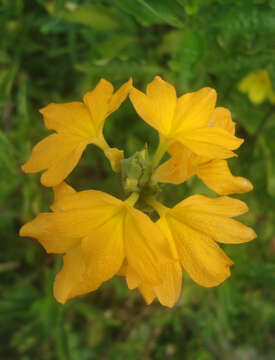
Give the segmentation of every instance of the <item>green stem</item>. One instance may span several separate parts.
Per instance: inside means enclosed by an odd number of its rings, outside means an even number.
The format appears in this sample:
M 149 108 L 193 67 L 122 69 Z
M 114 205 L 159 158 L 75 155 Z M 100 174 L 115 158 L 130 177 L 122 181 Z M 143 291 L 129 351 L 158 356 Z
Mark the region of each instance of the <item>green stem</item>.
M 152 162 L 152 167 L 153 169 L 157 167 L 159 163 L 169 147 L 173 142 L 173 140 L 168 141 L 164 138 L 161 135 L 159 139 L 159 144 L 157 149 L 153 157 Z
M 131 206 L 134 207 L 134 206 L 137 201 L 139 197 L 139 193 L 135 192 L 131 194 L 125 201 L 126 202 Z

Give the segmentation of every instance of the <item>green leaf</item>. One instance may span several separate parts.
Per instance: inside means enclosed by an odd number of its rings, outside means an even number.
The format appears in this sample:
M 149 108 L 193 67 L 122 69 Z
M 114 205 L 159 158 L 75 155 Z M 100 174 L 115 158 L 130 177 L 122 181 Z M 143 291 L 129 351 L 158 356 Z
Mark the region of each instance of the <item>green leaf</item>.
M 104 42 L 100 47 L 100 51 L 104 59 L 105 58 L 106 58 L 110 60 L 115 57 L 120 55 L 123 49 L 127 48 L 130 44 L 132 44 L 137 41 L 133 36 L 119 34 L 119 35 L 116 36 Z
M 188 30 L 184 32 L 182 41 L 181 41 L 179 49 L 174 59 L 169 62 L 169 65 L 173 71 L 178 72 L 181 76 L 181 85 L 183 86 L 188 83 L 189 79 L 193 77 L 193 72 L 194 68 L 199 62 L 202 58 L 204 54 L 204 43 L 202 38 L 199 33 Z
M 153 0 L 149 1 L 143 0 L 119 0 L 115 3 L 124 10 L 135 17 L 143 26 L 148 26 L 154 24 L 168 24 L 175 27 L 182 28 L 183 26 L 183 20 L 184 12 L 182 7 L 174 1 L 158 0 Z
M 270 117 L 270 122 L 266 125 L 264 133 L 260 138 L 259 140 L 266 158 L 267 180 L 267 190 L 268 194 L 274 197 L 275 195 L 275 160 L 274 162 L 275 154 L 275 144 L 274 142 L 275 134 L 274 117 Z
M 93 76 L 111 78 L 114 80 L 127 80 L 131 76 L 136 77 L 134 76 L 141 77 L 153 76 L 156 74 L 160 74 L 165 70 L 158 65 L 153 63 L 139 62 L 125 62 L 114 60 L 112 60 L 101 65 L 88 63 L 81 64 L 77 64 L 76 67 L 77 70 L 93 74 Z
M 120 26 L 119 22 L 116 19 L 113 13 L 111 8 L 101 5 L 92 5 L 88 4 L 90 5 L 85 5 L 77 7 L 72 10 L 65 10 L 60 13 L 61 17 L 62 17 L 68 21 L 73 23 L 82 24 L 98 30 L 113 30 L 119 28 Z

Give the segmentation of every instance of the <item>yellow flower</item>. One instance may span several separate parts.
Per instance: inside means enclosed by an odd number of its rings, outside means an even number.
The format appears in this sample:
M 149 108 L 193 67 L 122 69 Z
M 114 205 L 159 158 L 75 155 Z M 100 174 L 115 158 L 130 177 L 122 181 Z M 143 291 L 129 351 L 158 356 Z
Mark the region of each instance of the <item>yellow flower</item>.
M 111 83 L 102 78 L 95 89 L 87 93 L 84 97 L 84 103 L 80 102 L 74 102 L 62 104 L 58 104 L 52 103 L 40 110 L 43 115 L 46 128 L 57 131 L 38 143 L 33 149 L 30 159 L 22 166 L 23 171 L 30 173 L 46 170 L 41 177 L 42 184 L 46 186 L 55 186 L 61 183 L 71 172 L 77 164 L 81 157 L 83 152 L 88 144 L 94 144 L 100 147 L 109 159 L 114 170 L 117 171 L 119 167 L 119 161 L 123 156 L 123 152 L 117 149 L 109 147 L 103 136 L 103 128 L 105 120 L 112 112 L 116 111 L 128 95 L 132 84 L 132 79 L 127 82 L 117 91 L 113 95 L 113 87 Z
M 237 149 L 243 141 L 221 128 L 208 126 L 214 111 L 216 102 L 216 90 L 209 88 L 203 88 L 200 90 L 192 93 L 188 93 L 178 98 L 174 87 L 157 76 L 147 87 L 146 94 L 132 87 L 130 94 L 130 98 L 137 112 L 145 121 L 159 132 L 166 147 L 176 141 L 184 145 L 191 151 L 198 155 L 207 157 L 210 159 L 224 159 L 234 156 L 233 150 Z
M 238 86 L 239 90 L 244 93 L 248 93 L 248 96 L 251 102 L 255 104 L 259 104 L 263 102 L 267 99 L 273 104 L 275 103 L 275 93 L 273 90 L 268 71 L 266 70 L 259 70 L 249 74 L 242 79 Z
M 155 181 L 168 183 L 179 184 L 184 182 L 194 175 L 196 175 L 211 189 L 221 195 L 227 195 L 237 193 L 244 193 L 252 190 L 253 186 L 248 179 L 241 177 L 233 176 L 229 168 L 226 160 L 217 159 L 212 160 L 204 156 L 198 156 L 192 152 L 179 142 L 172 144 L 168 150 L 171 156 L 171 158 L 160 166 L 156 171 L 153 177 Z M 233 135 L 235 134 L 235 123 L 232 121 L 230 112 L 226 109 L 217 107 L 214 111 L 210 120 L 210 126 L 221 128 Z
M 253 240 L 256 236 L 255 232 L 250 228 L 231 218 L 240 215 L 248 210 L 246 204 L 239 200 L 227 197 L 223 197 L 212 199 L 199 195 L 194 195 L 184 200 L 171 209 L 165 207 L 153 199 L 148 201 L 156 210 L 159 214 L 160 218 L 157 223 L 169 241 L 171 246 L 178 255 L 178 259 L 184 269 L 195 282 L 202 286 L 208 287 L 217 286 L 230 276 L 230 267 L 233 263 L 216 243 L 242 243 Z
M 125 259 L 142 281 L 151 286 L 162 284 L 164 275 L 163 270 L 165 264 L 174 261 L 168 242 L 156 224 L 151 221 L 149 217 L 136 209 L 132 206 L 137 199 L 137 194 L 132 194 L 128 200 L 124 202 L 112 196 L 102 192 L 92 190 L 76 192 L 66 185 L 61 185 L 52 208 L 56 212 L 50 213 L 41 213 L 33 220 L 22 227 L 20 231 L 20 236 L 28 236 L 36 238 L 49 253 L 65 253 L 63 268 L 56 278 L 54 290 L 56 299 L 62 303 L 74 296 L 97 289 L 102 283 L 117 274 Z

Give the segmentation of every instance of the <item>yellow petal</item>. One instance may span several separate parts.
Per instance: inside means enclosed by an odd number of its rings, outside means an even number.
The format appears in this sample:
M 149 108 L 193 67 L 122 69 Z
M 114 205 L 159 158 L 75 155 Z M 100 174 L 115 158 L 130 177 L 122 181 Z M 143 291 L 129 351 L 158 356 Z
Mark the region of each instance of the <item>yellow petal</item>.
M 250 73 L 241 80 L 238 87 L 241 92 L 248 92 L 251 86 L 253 86 L 253 85 L 255 81 L 255 73 Z
M 169 217 L 169 221 L 171 229 L 179 254 L 181 264 L 192 279 L 200 285 L 207 287 L 216 286 L 223 282 L 226 278 L 230 276 L 230 267 L 233 263 L 219 247 L 216 243 L 207 236 L 192 229 L 174 218 Z
M 154 108 L 153 107 L 150 99 L 144 93 L 133 87 L 130 92 L 130 99 L 135 109 L 138 114 L 144 121 L 157 130 L 163 132 L 163 130 L 160 123 L 158 123 Z
M 237 193 L 245 193 L 253 190 L 253 186 L 249 180 L 245 178 L 241 177 L 233 176 L 225 160 L 213 160 L 201 165 L 197 167 L 197 175 L 208 187 L 216 192 L 221 195 L 227 195 Z
M 202 233 L 219 242 L 226 243 L 241 243 L 253 240 L 256 236 L 255 232 L 250 228 L 237 221 L 230 218 L 232 216 L 237 216 L 246 212 L 247 208 L 246 204 L 239 200 L 226 197 L 211 199 L 200 195 L 196 195 L 186 199 L 174 207 L 170 212 L 177 220 Z
M 248 93 L 249 98 L 253 103 L 258 104 L 262 103 L 269 95 L 270 91 L 272 91 L 272 87 L 268 71 L 266 70 L 259 70 L 249 74 L 245 77 L 242 80 L 239 84 L 238 87 L 241 92 Z
M 163 281 L 159 286 L 154 287 L 154 291 L 161 304 L 169 307 L 173 307 L 178 300 L 181 293 L 182 279 L 182 269 L 179 263 L 175 262 L 176 263 L 167 263 L 163 269 L 165 276 Z
M 104 208 L 104 207 L 109 205 L 115 207 L 120 206 L 124 203 L 122 201 L 108 194 L 101 191 L 93 190 L 87 190 L 85 191 L 77 192 L 73 194 L 69 197 L 61 197 L 56 200 L 56 205 L 63 210 L 84 209 L 88 209 L 90 208 L 96 210 L 100 208 Z
M 96 228 L 86 237 L 82 241 L 82 249 L 86 266 L 87 276 L 94 286 L 98 286 L 103 282 L 113 277 L 120 269 L 125 257 L 124 244 L 124 222 L 125 212 L 121 210 L 119 213 L 109 219 L 100 226 Z
M 46 213 L 38 215 L 34 220 L 23 226 L 20 232 L 20 236 L 29 236 L 38 239 L 48 252 L 61 253 L 65 252 L 76 245 L 82 238 L 87 236 L 95 229 L 111 219 L 120 211 L 123 204 L 121 201 L 103 192 L 90 190 L 77 193 L 60 198 L 55 203 L 55 207 L 63 211 L 52 213 Z
M 41 183 L 45 186 L 55 186 L 61 183 L 72 171 L 78 163 L 83 153 L 87 146 L 87 142 L 83 142 L 73 147 L 70 152 L 65 154 L 63 153 L 64 157 L 60 159 L 55 161 L 49 166 L 48 170 L 43 173 L 41 177 Z M 60 153 L 62 153 L 64 149 L 60 149 Z
M 174 135 L 178 133 L 185 132 L 207 126 L 215 107 L 217 97 L 216 90 L 209 88 L 203 88 L 196 92 L 186 94 L 182 96 L 178 99 L 177 104 L 176 111 L 171 131 Z
M 34 146 L 30 159 L 22 166 L 22 170 L 27 173 L 31 173 L 38 172 L 47 168 L 54 162 L 60 160 L 64 155 L 68 153 L 76 146 L 80 143 L 82 139 L 78 137 L 67 136 L 63 136 L 58 134 L 52 134 L 41 141 Z
M 139 287 L 138 289 L 141 293 L 144 298 L 145 301 L 147 305 L 150 305 L 153 301 L 155 297 L 155 294 L 153 289 L 150 285 L 142 283 Z
M 157 75 L 154 79 L 147 87 L 146 95 L 133 87 L 130 93 L 130 99 L 137 112 L 143 120 L 160 132 L 164 135 L 168 135 L 172 123 L 176 105 L 176 93 L 174 87 L 168 83 L 164 81 Z
M 54 213 L 48 215 L 51 215 L 49 227 L 52 229 L 52 232 L 58 234 L 63 237 L 81 238 L 86 236 L 90 234 L 95 229 L 111 219 L 120 211 L 120 207 L 102 204 L 99 207 L 83 208 L 68 210 Z
M 153 179 L 159 182 L 178 184 L 183 183 L 196 173 L 196 167 L 195 159 L 196 155 L 190 152 L 185 146 L 178 142 L 177 142 L 170 146 L 168 150 L 172 157 L 161 165 L 157 169 L 153 176 Z
M 141 280 L 137 274 L 134 270 L 135 269 L 131 268 L 128 264 L 126 272 L 126 279 L 127 285 L 130 290 L 137 288 L 141 282 Z
M 248 207 L 243 201 L 225 196 L 220 197 L 216 198 L 209 198 L 205 196 L 201 195 L 194 195 L 187 198 L 178 204 L 174 207 L 173 211 L 179 213 L 190 211 L 198 211 L 204 213 L 223 216 L 232 217 L 242 215 L 248 211 Z
M 126 276 L 127 270 L 128 265 L 126 259 L 124 259 L 124 261 L 121 266 L 118 272 L 117 273 L 118 276 Z
M 177 98 L 175 89 L 172 85 L 167 82 L 163 80 L 157 75 L 152 82 L 147 85 L 146 93 L 151 102 L 151 105 L 154 110 L 155 118 L 160 125 L 162 129 L 164 135 L 168 134 L 171 128 L 176 106 Z
M 58 104 L 52 103 L 45 107 L 40 110 L 40 112 L 43 116 L 45 125 L 48 129 L 54 130 L 60 133 L 87 138 L 87 137 L 96 136 L 95 129 L 88 111 L 86 107 L 83 103 L 79 102 L 72 102 L 70 103 Z
M 179 184 L 184 182 L 191 176 L 189 176 L 187 167 L 182 163 L 179 164 L 173 157 L 172 158 L 168 160 L 160 166 L 158 168 L 154 174 L 153 179 L 158 182 L 166 183 Z
M 142 281 L 151 285 L 156 285 L 162 282 L 163 274 L 161 271 L 163 264 L 170 262 L 172 257 L 168 242 L 167 241 L 156 224 L 152 222 L 148 216 L 138 210 L 129 207 L 127 213 L 125 220 L 125 249 L 128 263 L 135 271 Z
M 69 299 L 74 297 L 80 295 L 87 293 L 96 289 L 97 287 L 92 284 L 90 280 L 85 277 L 85 265 L 83 256 L 81 246 L 77 246 L 66 253 L 63 258 L 63 266 L 61 270 L 57 275 L 55 279 L 54 286 L 54 295 L 57 301 L 63 304 Z
M 130 91 L 132 87 L 132 78 L 130 78 L 127 82 L 120 87 L 113 95 L 110 102 L 109 107 L 109 114 L 110 114 L 118 109 L 123 101 L 124 101 L 129 94 Z
M 56 134 L 52 134 L 38 143 L 38 144 L 34 146 L 30 159 L 21 167 L 24 172 L 31 173 L 38 172 L 45 169 L 49 169 L 46 173 L 42 175 L 41 181 L 46 186 L 55 186 L 62 182 L 66 178 L 76 165 L 87 145 L 87 141 L 78 136 L 73 136 Z
M 177 136 L 179 141 L 187 147 L 193 152 L 198 155 L 211 159 L 223 159 L 228 158 L 234 156 L 234 154 L 231 150 L 237 149 L 243 142 L 243 140 L 236 137 L 221 128 L 215 127 L 207 127 L 205 128 L 198 129 L 188 133 L 182 133 Z
M 250 88 L 249 93 L 249 98 L 252 103 L 259 104 L 263 102 L 267 96 L 267 90 L 264 85 L 260 84 L 255 84 Z
M 101 79 L 93 91 L 86 93 L 83 99 L 85 104 L 89 111 L 97 136 L 99 136 L 102 131 L 103 126 L 105 120 L 109 114 L 109 105 L 112 97 L 113 91 L 113 86 L 110 82 L 105 80 L 106 79 Z
M 219 127 L 227 131 L 233 135 L 235 134 L 235 127 L 236 123 L 232 121 L 231 114 L 229 110 L 225 108 L 221 107 L 216 107 L 211 117 L 209 125 L 215 127 Z
M 202 233 L 207 235 L 216 241 L 222 243 L 229 243 L 234 244 L 247 242 L 253 240 L 256 236 L 254 230 L 237 221 L 230 218 L 225 217 L 216 215 L 209 215 L 205 213 L 197 212 L 190 212 L 184 214 L 181 218 L 181 220 L 184 220 L 184 223 Z
M 62 183 L 58 185 L 53 188 L 54 192 L 54 202 L 51 206 L 51 210 L 54 211 L 60 211 L 61 209 L 56 206 L 56 202 L 57 202 L 62 198 L 69 195 L 76 193 L 76 191 L 69 185 L 65 182 L 62 182 Z
M 116 148 L 108 148 L 104 150 L 105 157 L 106 156 L 110 162 L 112 168 L 114 172 L 118 173 L 120 172 L 121 162 L 121 161 L 124 157 L 124 151 Z
M 24 225 L 20 230 L 19 235 L 26 237 L 32 237 L 37 239 L 45 249 L 49 253 L 63 253 L 78 245 L 80 241 L 80 237 L 71 237 L 69 233 L 65 235 L 55 230 L 55 222 L 52 218 L 56 216 L 56 214 L 44 213 L 40 214 L 33 220 Z

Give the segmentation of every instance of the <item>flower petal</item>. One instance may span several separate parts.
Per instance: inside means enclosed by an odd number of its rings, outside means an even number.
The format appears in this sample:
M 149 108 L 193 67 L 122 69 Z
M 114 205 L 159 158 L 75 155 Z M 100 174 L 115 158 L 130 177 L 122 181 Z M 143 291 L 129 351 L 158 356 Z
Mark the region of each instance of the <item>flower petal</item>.
M 209 125 L 214 127 L 218 127 L 223 129 L 227 131 L 234 136 L 235 132 L 235 127 L 236 123 L 232 121 L 231 114 L 229 110 L 225 108 L 221 107 L 216 107 L 211 117 Z
M 62 210 L 61 212 L 39 214 L 34 220 L 23 226 L 20 232 L 20 236 L 29 236 L 38 239 L 48 252 L 61 253 L 66 252 L 77 244 L 81 238 L 88 236 L 95 229 L 111 219 L 122 210 L 122 202 L 109 195 L 99 191 L 90 190 L 77 193 L 63 197 L 55 202 L 55 207 Z
M 231 150 L 237 149 L 244 141 L 232 135 L 228 132 L 221 128 L 215 127 L 206 127 L 191 131 L 190 133 L 182 133 L 177 135 L 177 140 L 184 144 L 187 147 L 196 154 L 210 159 L 223 159 L 228 158 L 234 156 L 234 154 Z
M 138 288 L 138 289 L 142 295 L 147 305 L 150 305 L 153 301 L 155 297 L 155 293 L 152 287 L 149 285 L 142 283 L 141 283 Z
M 241 243 L 253 240 L 256 236 L 255 232 L 250 228 L 237 221 L 230 218 L 232 216 L 237 216 L 246 212 L 247 208 L 246 204 L 239 200 L 226 197 L 222 197 L 213 199 L 198 195 L 188 198 L 177 205 L 169 213 L 179 221 L 219 242 L 226 243 Z
M 83 140 L 80 137 L 64 136 L 57 134 L 52 134 L 41 141 L 34 146 L 30 159 L 22 166 L 22 170 L 27 173 L 31 173 L 38 172 L 45 169 L 49 167 L 53 162 L 61 160 L 64 155 L 68 153 Z
M 100 208 L 104 208 L 104 207 L 109 205 L 115 207 L 120 206 L 124 203 L 122 201 L 108 194 L 101 191 L 93 190 L 85 190 L 87 191 L 82 191 L 74 193 L 69 197 L 63 197 L 56 200 L 56 205 L 63 210 L 83 209 L 87 209 L 91 208 L 95 210 L 95 211 Z
M 184 163 L 178 163 L 172 156 L 172 158 L 168 160 L 161 165 L 160 165 L 156 171 L 153 176 L 153 179 L 158 182 L 166 183 L 179 184 L 184 182 L 190 177 L 188 173 L 188 170 L 186 166 L 184 166 Z
M 156 285 L 161 283 L 163 278 L 163 274 L 161 271 L 162 265 L 168 262 L 171 262 L 172 257 L 168 242 L 167 241 L 156 224 L 152 222 L 148 216 L 138 210 L 129 207 L 127 213 L 125 220 L 125 249 L 128 263 L 135 271 L 142 281 L 151 285 Z
M 241 177 L 233 176 L 225 160 L 213 160 L 197 167 L 197 175 L 208 187 L 216 192 L 221 195 L 226 195 L 238 193 L 245 193 L 253 190 L 253 186 L 249 180 L 245 178 Z
M 22 166 L 22 171 L 29 173 L 39 172 L 40 171 L 48 168 L 45 174 L 42 175 L 41 182 L 46 186 L 55 186 L 61 183 L 70 173 L 76 165 L 87 145 L 87 141 L 78 136 L 73 136 L 56 134 L 52 134 L 44 139 L 34 146 L 30 159 Z
M 87 277 L 91 280 L 93 284 L 98 284 L 98 286 L 103 282 L 113 277 L 120 269 L 125 257 L 124 244 L 124 220 L 125 214 L 123 210 L 121 212 L 112 217 L 100 226 L 96 228 L 86 237 L 82 241 L 82 249 L 86 265 Z
M 223 282 L 226 278 L 230 276 L 230 267 L 233 263 L 219 247 L 216 243 L 207 236 L 196 231 L 176 219 L 169 216 L 169 221 L 172 233 L 178 250 L 181 263 L 184 268 L 192 279 L 200 285 L 207 287 L 216 286 Z
M 137 89 L 133 88 L 130 93 L 130 97 L 131 101 L 137 112 L 144 121 L 164 135 L 166 135 L 169 133 L 172 123 L 176 105 L 176 93 L 174 87 L 160 78 L 158 75 L 154 79 L 147 87 L 146 95 Z
M 196 159 L 198 156 L 190 152 L 185 146 L 178 142 L 175 142 L 168 150 L 171 155 L 171 158 L 158 167 L 158 168 L 152 177 L 157 181 L 167 183 L 179 184 L 184 182 L 196 173 Z
M 205 196 L 201 195 L 194 195 L 187 198 L 178 204 L 173 208 L 173 212 L 177 211 L 179 214 L 184 212 L 193 211 L 197 211 L 201 213 L 211 214 L 230 217 L 238 216 L 243 214 L 248 211 L 248 207 L 243 201 L 225 196 L 220 197 L 216 198 L 209 198 Z
M 175 88 L 170 84 L 162 79 L 157 75 L 152 82 L 147 85 L 146 93 L 151 102 L 152 106 L 154 110 L 156 120 L 161 126 L 164 135 L 168 134 L 171 128 L 176 106 L 177 98 Z
M 216 91 L 211 88 L 203 88 L 198 91 L 191 93 L 186 94 L 182 96 L 178 99 L 177 104 L 175 115 L 171 132 L 174 134 L 185 132 L 207 126 L 215 107 L 217 96 Z
M 154 287 L 154 291 L 161 304 L 169 307 L 173 307 L 178 300 L 181 293 L 182 281 L 182 269 L 179 263 L 175 262 L 176 263 L 167 263 L 163 270 L 165 275 L 164 280 L 160 285 Z
M 141 280 L 137 274 L 134 270 L 133 268 L 128 265 L 127 267 L 126 274 L 125 273 L 127 285 L 130 290 L 137 288 L 141 282 Z
M 58 219 L 53 220 L 53 218 L 56 218 L 56 214 L 48 213 L 40 214 L 33 220 L 24 225 L 20 230 L 19 235 L 26 237 L 32 237 L 37 239 L 45 249 L 49 253 L 63 253 L 78 245 L 80 241 L 80 237 L 73 237 L 68 234 L 60 234 L 60 232 L 56 231 L 55 225 L 55 221 L 58 221 Z M 59 212 L 57 215 L 60 216 Z
M 90 116 L 88 110 L 84 104 L 80 102 L 73 102 L 69 103 L 60 104 L 52 103 L 41 109 L 40 112 L 43 116 L 45 124 L 47 128 L 64 134 L 83 137 L 85 138 L 89 137 L 96 136 L 95 129 Z
M 130 78 L 127 82 L 122 85 L 113 95 L 110 102 L 109 107 L 109 114 L 110 114 L 118 109 L 123 101 L 125 100 L 129 93 L 132 87 L 132 78 Z
M 181 218 L 181 220 L 184 220 L 184 223 L 202 233 L 207 235 L 216 241 L 222 243 L 229 243 L 234 244 L 247 242 L 253 240 L 256 236 L 256 235 L 253 229 L 233 219 L 221 216 L 215 215 L 209 215 L 205 213 L 195 212 L 190 211 L 190 212 L 184 214 Z
M 130 99 L 136 111 L 141 118 L 147 123 L 154 128 L 159 131 L 163 131 L 160 123 L 158 123 L 155 111 L 152 106 L 151 100 L 144 93 L 133 87 L 131 91 L 130 92 Z
M 61 199 L 66 196 L 72 195 L 73 194 L 77 192 L 69 185 L 65 182 L 62 182 L 62 183 L 58 185 L 53 188 L 54 192 L 54 201 L 52 205 L 51 206 L 51 210 L 54 211 L 60 211 L 61 209 L 56 206 L 56 203 Z
M 63 304 L 69 299 L 79 295 L 81 295 L 97 289 L 98 286 L 93 284 L 90 280 L 85 277 L 85 265 L 82 251 L 80 245 L 70 250 L 63 256 L 63 266 L 61 270 L 57 275 L 55 279 L 54 286 L 54 295 L 57 301 Z
M 95 88 L 95 89 L 85 94 L 83 100 L 89 111 L 97 136 L 99 136 L 102 130 L 105 120 L 109 114 L 109 105 L 112 97 L 113 91 L 113 86 L 110 82 L 105 80 L 106 79 L 101 79 Z
M 87 146 L 87 142 L 83 142 L 76 145 L 71 151 L 66 154 L 63 153 L 64 157 L 60 159 L 53 162 L 48 169 L 48 170 L 43 173 L 41 177 L 41 183 L 45 186 L 55 186 L 61 183 L 72 171 L 75 167 L 79 161 L 83 153 Z M 60 153 L 62 153 L 64 149 L 60 149 Z

